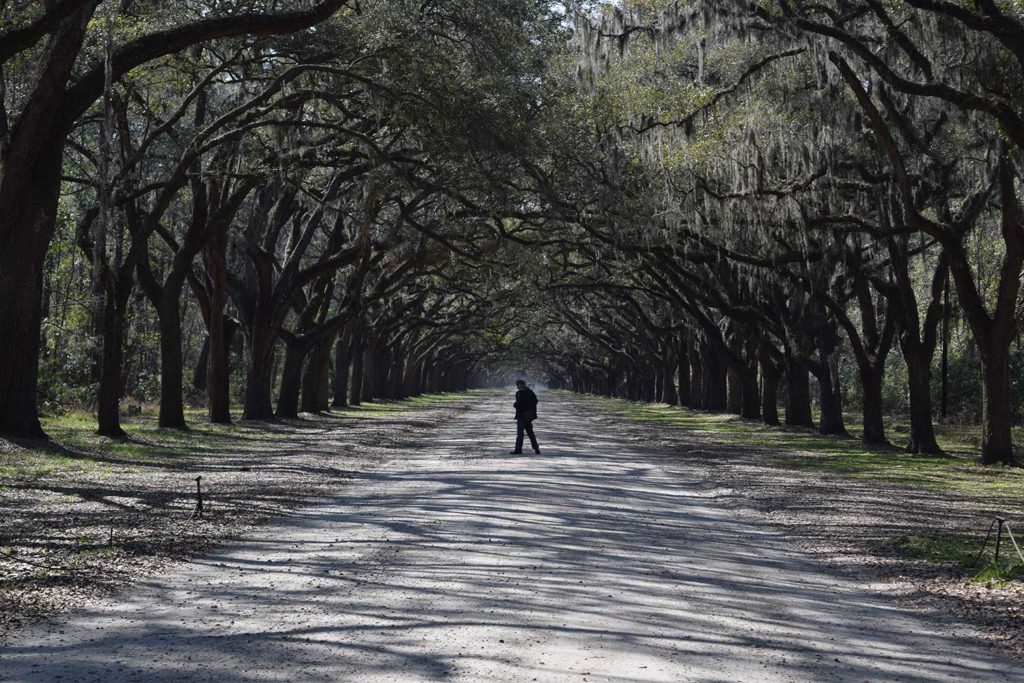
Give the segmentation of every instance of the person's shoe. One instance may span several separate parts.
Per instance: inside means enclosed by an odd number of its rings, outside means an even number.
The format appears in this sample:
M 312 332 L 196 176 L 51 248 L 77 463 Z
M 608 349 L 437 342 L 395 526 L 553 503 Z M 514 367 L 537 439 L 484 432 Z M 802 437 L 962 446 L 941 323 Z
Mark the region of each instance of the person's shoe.
M 520 454 L 524 453 L 520 450 L 513 450 L 508 453 L 510 454 Z
M 541 453 L 540 449 L 534 449 L 535 454 L 540 455 Z

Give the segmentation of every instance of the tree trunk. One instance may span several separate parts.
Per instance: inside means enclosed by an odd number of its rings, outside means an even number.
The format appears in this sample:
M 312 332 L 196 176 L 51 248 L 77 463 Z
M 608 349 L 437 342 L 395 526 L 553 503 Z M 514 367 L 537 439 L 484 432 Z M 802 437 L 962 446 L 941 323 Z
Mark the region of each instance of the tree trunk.
M 940 414 L 943 419 L 948 418 L 949 402 L 949 366 L 948 357 L 950 341 L 950 332 L 952 313 L 950 298 L 950 278 L 948 268 L 945 277 L 942 308 L 941 339 L 942 346 L 940 366 L 941 384 Z M 929 411 L 929 427 L 931 427 L 930 410 Z
M 740 416 L 746 419 L 761 419 L 761 395 L 758 385 L 757 362 L 752 360 L 740 377 L 741 383 L 741 397 Z
M 41 260 L 33 257 L 38 245 L 26 244 L 29 240 L 22 235 L 18 235 L 0 249 L 0 329 L 4 330 L 0 336 L 0 433 L 7 436 L 37 438 L 45 436 L 38 419 L 37 392 L 41 315 L 41 301 L 42 281 Z M 23 249 L 28 249 L 30 253 L 18 253 Z
M 161 379 L 161 394 L 159 414 L 159 427 L 164 428 L 185 429 L 186 425 L 184 417 L 183 392 L 183 366 L 182 339 L 178 289 L 165 286 L 159 314 Z
M 904 354 L 908 375 L 908 386 L 910 402 L 910 442 L 906 448 L 907 452 L 925 454 L 941 454 L 942 450 L 937 443 L 933 426 L 930 388 L 930 362 L 910 349 L 904 348 Z
M 721 361 L 718 351 L 709 343 L 705 343 L 702 348 L 703 366 L 704 397 L 703 402 L 705 408 L 712 411 L 725 411 L 727 406 L 727 396 L 726 369 Z
M 661 399 L 662 402 L 673 406 L 678 405 L 679 399 L 674 376 L 676 370 L 677 364 L 671 354 L 666 353 L 665 360 L 663 366 L 663 389 Z
M 781 377 L 780 367 L 764 354 L 760 360 L 761 376 L 761 409 L 763 422 L 768 425 L 777 427 L 780 423 L 778 412 L 778 390 Z
M 862 441 L 869 445 L 889 445 L 885 434 L 882 404 L 883 396 L 883 379 L 884 367 L 870 368 L 865 367 L 860 369 L 860 374 L 863 396 L 862 412 L 863 422 L 863 430 Z
M 377 395 L 377 389 L 374 385 L 377 377 L 377 370 L 379 350 L 375 342 L 371 341 L 366 347 L 363 352 L 363 375 L 361 399 L 364 402 L 372 402 L 375 395 Z
M 410 397 L 415 397 L 419 395 L 419 389 L 421 385 L 422 363 L 420 359 L 407 366 L 405 374 L 405 394 Z
M 120 424 L 120 400 L 122 393 L 123 356 L 125 316 L 131 287 L 122 286 L 106 286 L 102 319 L 103 341 L 98 392 L 97 434 L 120 439 L 126 436 Z
M 689 350 L 684 344 L 680 346 L 677 356 L 678 368 L 678 388 L 677 392 L 678 396 L 678 405 L 683 406 L 690 406 L 692 401 L 691 396 L 692 392 L 690 372 Z
M 989 353 L 982 356 L 983 391 L 982 442 L 980 463 L 984 465 L 1005 464 L 1012 464 L 1014 460 L 1011 428 L 1013 413 L 1010 391 L 1009 354 L 1008 344 L 992 344 Z
M 1000 145 L 999 158 L 1001 230 L 1005 251 L 1000 267 L 996 302 L 993 313 L 989 314 L 973 282 L 974 275 L 962 241 L 944 242 L 942 246 L 949 262 L 951 277 L 957 288 L 958 300 L 972 331 L 982 364 L 983 388 L 983 411 L 981 464 L 1013 464 L 1014 456 L 1011 430 L 1013 411 L 1010 398 L 1009 351 L 1018 327 L 1017 312 L 1019 308 L 1022 270 L 1024 266 L 1024 213 L 1017 195 L 1018 173 L 1011 155 L 1004 145 Z
M 353 357 L 351 374 L 352 374 L 349 403 L 354 406 L 361 405 L 363 392 L 364 370 L 364 365 L 365 355 L 362 334 L 358 333 L 353 341 L 352 352 Z
M 286 344 L 285 354 L 281 372 L 275 417 L 280 418 L 297 418 L 301 387 L 302 367 L 306 355 L 297 344 Z
M 392 389 L 391 393 L 394 398 L 400 400 L 405 399 L 407 396 L 405 389 L 405 370 L 406 364 L 404 355 L 400 347 L 396 347 L 392 359 L 391 378 L 390 382 Z
M 704 383 L 705 382 L 704 373 L 703 353 L 696 347 L 692 351 L 691 362 L 692 378 L 691 382 L 690 395 L 691 400 L 689 406 L 695 409 L 703 409 L 706 405 L 704 401 L 705 392 Z
M 39 68 L 36 84 L 25 106 L 31 108 L 31 121 L 19 119 L 14 126 L 0 166 L 0 435 L 31 438 L 45 437 L 38 418 L 37 398 L 43 279 L 43 267 L 47 250 L 55 230 L 64 158 L 64 147 L 72 122 L 57 120 L 63 113 L 60 106 L 68 79 L 76 64 L 88 23 L 97 3 L 86 2 L 60 24 L 47 40 L 38 62 Z
M 207 376 L 208 415 L 212 424 L 231 424 L 230 402 L 230 348 L 238 323 L 226 316 L 227 294 L 226 237 L 224 230 L 217 229 L 212 231 L 206 246 L 207 259 L 210 274 L 208 331 L 210 348 Z
M 433 358 L 427 355 L 422 361 L 422 366 L 419 379 L 420 383 L 420 395 L 427 394 L 430 392 L 429 382 L 433 367 Z
M 392 353 L 392 349 L 385 347 L 378 347 L 374 360 L 374 396 L 387 400 L 394 398 L 391 392 L 390 376 Z
M 736 415 L 742 415 L 744 404 L 744 386 L 746 382 L 746 378 L 732 367 L 727 367 L 727 392 L 726 411 Z
M 210 343 L 210 338 L 208 334 L 204 339 L 193 375 L 192 383 L 194 391 L 205 392 L 208 387 L 208 376 Z
M 430 393 L 444 393 L 444 363 L 438 358 L 436 358 L 432 368 L 430 380 Z
M 343 407 L 348 405 L 348 395 L 351 360 L 352 339 L 344 334 L 337 339 L 335 350 L 335 372 L 332 386 L 333 392 L 333 407 Z
M 328 343 L 327 347 L 324 351 L 324 361 L 323 368 L 318 377 L 319 381 L 317 388 L 317 402 L 318 408 L 317 412 L 329 412 L 330 408 L 331 394 L 330 376 L 332 343 Z
M 278 396 L 276 418 L 297 418 L 298 414 L 303 364 L 309 352 L 309 348 L 304 344 L 297 342 L 287 343 Z
M 840 383 L 834 362 L 824 363 L 822 370 L 816 374 L 819 383 L 821 418 L 819 426 L 819 433 L 827 435 L 845 435 L 846 433 L 842 409 L 842 396 Z
M 314 347 L 309 354 L 302 380 L 301 408 L 303 412 L 312 413 L 327 412 L 328 406 L 327 390 L 330 366 L 330 352 L 332 348 L 333 336 Z
M 249 342 L 250 354 L 247 372 L 243 415 L 245 420 L 269 420 L 273 418 L 272 394 L 274 345 L 274 336 L 270 330 L 255 324 Z
M 449 380 L 449 372 L 447 372 L 447 362 L 438 358 L 437 362 L 434 365 L 434 393 L 444 393 L 447 389 L 447 380 Z
M 238 327 L 238 322 L 219 313 L 213 313 L 211 317 L 209 362 L 207 372 L 208 417 L 211 423 L 218 424 L 231 424 L 230 367 L 230 352 L 233 339 Z
M 808 369 L 787 353 L 785 363 L 785 374 L 787 386 L 787 402 L 785 412 L 785 425 L 796 426 L 814 428 L 812 413 L 809 374 Z

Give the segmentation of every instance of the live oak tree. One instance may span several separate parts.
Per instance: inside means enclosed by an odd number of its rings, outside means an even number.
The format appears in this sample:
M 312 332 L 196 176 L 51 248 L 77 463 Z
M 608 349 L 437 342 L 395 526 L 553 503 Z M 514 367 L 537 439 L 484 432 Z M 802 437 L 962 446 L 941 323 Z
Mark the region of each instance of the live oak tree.
M 106 86 L 147 63 L 205 41 L 232 36 L 289 33 L 304 30 L 331 17 L 345 6 L 345 0 L 329 0 L 313 5 L 303 3 L 278 11 L 264 11 L 258 4 L 239 12 L 236 3 L 218 3 L 182 12 L 129 1 L 116 9 L 122 21 L 134 24 L 123 40 L 103 51 L 103 34 L 93 19 L 101 9 L 111 11 L 102 0 L 65 0 L 23 10 L 4 5 L 4 28 L 0 34 L 0 66 L 3 70 L 2 105 L 0 115 L 0 253 L 0 359 L 0 434 L 23 436 L 41 435 L 36 402 L 41 316 L 42 266 L 56 226 L 62 169 L 68 137 L 74 124 L 103 96 Z

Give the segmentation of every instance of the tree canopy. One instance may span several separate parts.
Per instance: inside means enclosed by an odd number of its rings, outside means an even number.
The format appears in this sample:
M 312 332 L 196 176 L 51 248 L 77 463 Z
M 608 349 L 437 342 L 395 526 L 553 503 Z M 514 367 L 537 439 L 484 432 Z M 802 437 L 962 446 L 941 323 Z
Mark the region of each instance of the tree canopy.
M 1017 1 L 839 0 L 548 2 L 537 0 L 149 2 L 89 0 L 31 3 L 0 0 L 0 434 L 40 436 L 39 414 L 79 405 L 95 409 L 100 433 L 123 437 L 121 418 L 128 404 L 158 402 L 161 426 L 183 429 L 187 404 L 205 404 L 211 421 L 260 420 L 503 380 L 509 372 L 531 372 L 555 387 L 732 412 L 748 418 L 844 433 L 853 407 L 866 443 L 889 443 L 891 416 L 907 415 L 909 452 L 938 453 L 933 421 L 955 414 L 982 422 L 981 461 L 1009 464 L 1024 394 L 1020 380 L 1024 218 L 1019 197 L 1024 143 L 1024 9 Z

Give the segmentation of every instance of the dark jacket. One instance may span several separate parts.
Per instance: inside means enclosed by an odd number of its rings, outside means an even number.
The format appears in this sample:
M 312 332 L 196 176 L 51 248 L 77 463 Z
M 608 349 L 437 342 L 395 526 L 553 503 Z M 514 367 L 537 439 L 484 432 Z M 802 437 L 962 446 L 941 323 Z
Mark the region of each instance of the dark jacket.
M 532 421 L 537 419 L 537 411 L 538 399 L 535 393 L 529 387 L 516 391 L 514 407 L 516 411 L 515 420 L 523 419 Z

